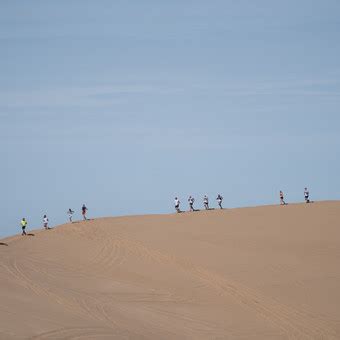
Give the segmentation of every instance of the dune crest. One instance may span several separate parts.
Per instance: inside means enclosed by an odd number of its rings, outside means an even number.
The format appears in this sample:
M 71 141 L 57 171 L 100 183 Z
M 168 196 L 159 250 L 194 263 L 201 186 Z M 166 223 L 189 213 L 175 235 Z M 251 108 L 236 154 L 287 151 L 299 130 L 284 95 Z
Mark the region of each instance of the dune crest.
M 0 251 L 0 339 L 86 339 L 219 339 L 340 339 L 340 233 L 339 229 L 340 201 L 305 204 L 207 211 L 181 214 L 104 218 L 60 226 L 51 230 L 34 231 L 34 237 L 14 236 L 1 240 Z

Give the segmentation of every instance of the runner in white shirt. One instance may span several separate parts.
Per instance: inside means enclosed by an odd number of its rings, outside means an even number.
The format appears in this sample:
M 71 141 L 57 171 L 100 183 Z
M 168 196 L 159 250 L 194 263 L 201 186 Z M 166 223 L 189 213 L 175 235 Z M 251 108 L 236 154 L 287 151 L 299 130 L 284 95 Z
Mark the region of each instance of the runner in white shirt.
M 180 202 L 178 198 L 176 196 L 175 198 L 175 208 L 178 214 L 179 212 L 180 214 Z
M 208 197 L 206 194 L 203 199 L 204 206 L 206 210 L 209 210 L 209 204 Z
M 284 195 L 282 191 L 280 191 L 280 204 L 282 205 L 286 205 L 286 202 L 284 200 Z
M 307 188 L 305 188 L 304 193 L 305 201 L 306 203 L 310 203 L 309 196 L 309 192 Z
M 188 200 L 190 209 L 190 211 L 194 211 L 194 209 L 193 205 L 195 200 L 194 199 L 192 196 L 189 196 Z
M 223 198 L 219 193 L 216 199 L 221 210 L 222 208 L 223 210 L 222 206 L 222 202 Z
M 48 229 L 48 223 L 49 221 L 46 215 L 44 215 L 43 218 L 43 225 L 45 229 Z
M 71 208 L 69 208 L 69 211 L 68 209 L 67 213 L 69 217 L 69 221 L 72 223 L 73 223 L 72 218 L 72 214 L 73 216 L 74 210 L 73 212 Z

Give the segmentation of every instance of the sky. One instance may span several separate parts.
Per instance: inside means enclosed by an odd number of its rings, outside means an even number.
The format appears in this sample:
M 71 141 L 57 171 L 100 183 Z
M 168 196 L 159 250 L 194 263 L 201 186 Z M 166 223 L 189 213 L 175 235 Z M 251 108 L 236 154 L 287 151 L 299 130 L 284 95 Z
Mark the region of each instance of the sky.
M 196 207 L 201 209 L 203 196 L 207 193 L 213 207 L 218 193 L 223 194 L 225 207 L 239 207 L 278 203 L 278 192 L 283 189 L 287 203 L 302 201 L 305 186 L 309 187 L 312 201 L 340 199 L 340 2 L 336 0 L 314 1 L 230 0 L 170 0 L 91 1 L 81 0 L 38 1 L 0 0 L 0 204 L 1 208 L 0 237 L 19 233 L 21 217 L 28 219 L 28 229 L 41 228 L 43 215 L 47 213 L 51 226 L 67 222 L 67 208 L 75 210 L 75 219 L 80 219 L 80 208 L 85 202 L 90 217 L 174 212 L 173 201 L 178 195 L 183 209 L 188 209 L 187 199 L 190 194 L 196 198 Z

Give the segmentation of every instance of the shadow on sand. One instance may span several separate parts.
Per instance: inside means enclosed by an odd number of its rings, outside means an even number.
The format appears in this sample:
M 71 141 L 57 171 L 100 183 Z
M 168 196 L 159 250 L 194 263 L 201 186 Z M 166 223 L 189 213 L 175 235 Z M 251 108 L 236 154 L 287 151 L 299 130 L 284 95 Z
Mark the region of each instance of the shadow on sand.
M 72 221 L 71 224 L 74 224 L 84 222 L 95 220 L 93 218 L 91 219 L 87 218 L 89 219 L 84 220 Z
M 8 244 L 3 242 L 0 242 L 0 245 L 7 246 L 8 246 Z
M 35 236 L 35 234 L 31 233 L 27 233 L 26 236 Z

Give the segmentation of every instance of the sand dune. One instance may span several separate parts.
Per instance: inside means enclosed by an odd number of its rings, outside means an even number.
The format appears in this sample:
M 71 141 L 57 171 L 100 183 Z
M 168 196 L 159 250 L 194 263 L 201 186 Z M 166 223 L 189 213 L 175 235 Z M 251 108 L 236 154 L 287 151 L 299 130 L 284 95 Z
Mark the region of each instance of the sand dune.
M 34 231 L 35 236 L 14 236 L 0 241 L 0 339 L 241 339 L 340 339 L 340 202 L 320 202 L 322 203 L 206 211 L 181 214 L 104 218 L 60 226 L 48 231 Z

